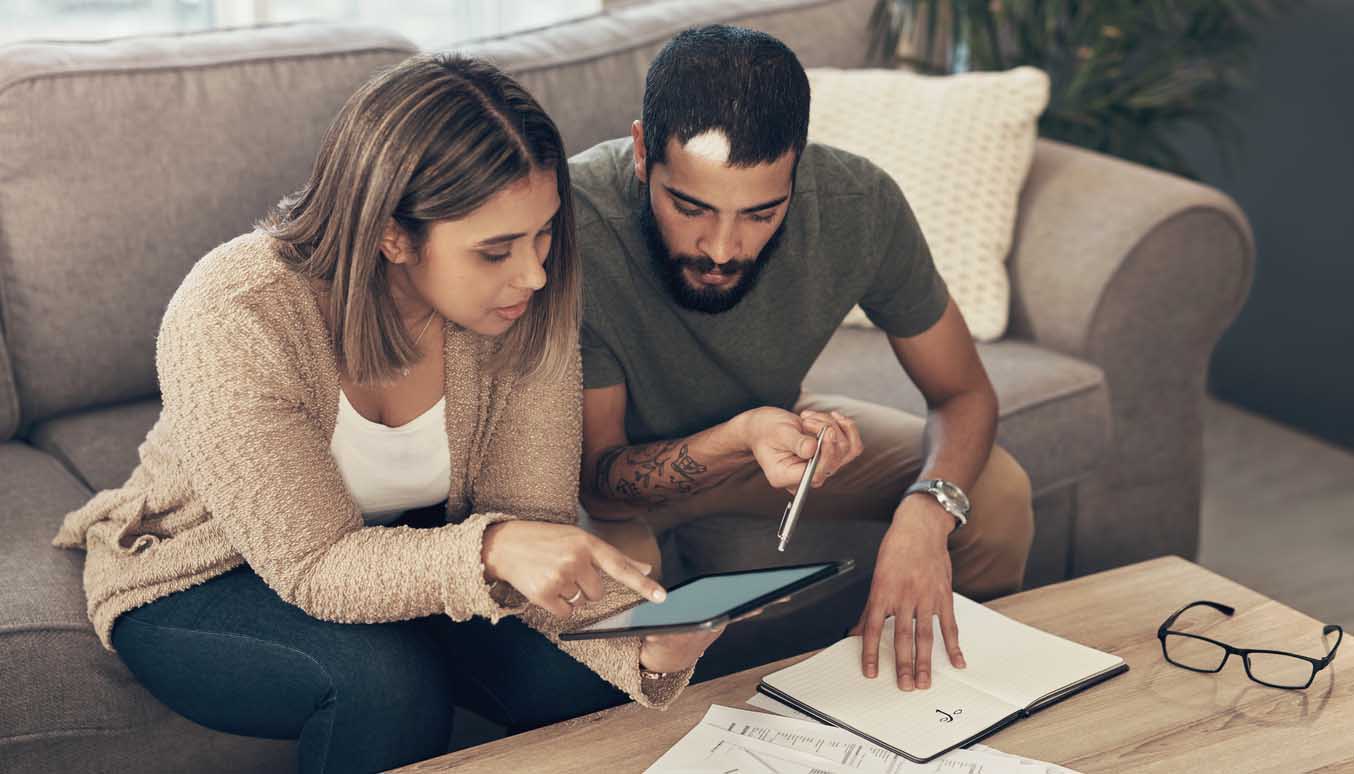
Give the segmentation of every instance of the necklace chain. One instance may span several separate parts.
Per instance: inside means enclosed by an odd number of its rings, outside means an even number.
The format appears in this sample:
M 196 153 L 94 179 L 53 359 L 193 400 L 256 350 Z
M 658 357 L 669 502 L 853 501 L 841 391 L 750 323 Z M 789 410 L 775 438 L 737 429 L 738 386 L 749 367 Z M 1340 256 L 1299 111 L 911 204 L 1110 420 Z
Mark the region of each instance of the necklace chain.
M 426 321 L 413 343 L 413 347 L 417 348 L 419 342 L 430 326 L 433 318 L 437 312 L 435 308 L 430 311 Z M 405 377 L 409 376 L 410 370 L 408 366 L 401 368 L 401 375 Z

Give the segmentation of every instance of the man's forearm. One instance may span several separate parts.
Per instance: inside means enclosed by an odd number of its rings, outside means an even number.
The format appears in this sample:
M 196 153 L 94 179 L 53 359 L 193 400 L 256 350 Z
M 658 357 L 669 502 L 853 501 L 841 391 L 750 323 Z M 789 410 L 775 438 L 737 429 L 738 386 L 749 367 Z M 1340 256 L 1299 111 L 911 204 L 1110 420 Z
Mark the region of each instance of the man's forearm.
M 966 492 L 971 491 L 988 460 L 995 438 L 997 408 L 995 395 L 987 391 L 976 391 L 957 395 L 935 407 L 928 413 L 924 444 L 927 457 L 918 479 L 940 478 L 952 482 Z
M 597 455 L 596 462 L 582 483 L 584 502 L 590 513 L 603 516 L 641 508 L 653 510 L 706 490 L 720 483 L 741 466 L 751 463 L 753 458 L 742 438 L 740 418 L 736 418 L 686 438 L 610 448 Z

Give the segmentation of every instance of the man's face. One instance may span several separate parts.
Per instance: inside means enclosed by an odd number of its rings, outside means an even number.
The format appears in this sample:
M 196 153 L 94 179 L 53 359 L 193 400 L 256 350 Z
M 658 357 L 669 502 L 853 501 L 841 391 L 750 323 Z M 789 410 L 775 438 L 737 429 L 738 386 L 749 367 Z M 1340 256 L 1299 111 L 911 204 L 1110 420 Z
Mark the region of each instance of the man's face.
M 743 169 L 726 165 L 728 144 L 722 133 L 708 132 L 683 145 L 669 139 L 666 161 L 645 170 L 641 132 L 636 124 L 636 174 L 646 185 L 645 203 L 640 215 L 651 253 L 675 300 L 685 308 L 716 314 L 733 308 L 752 288 L 779 240 L 792 191 L 795 156 L 792 150 L 774 162 Z

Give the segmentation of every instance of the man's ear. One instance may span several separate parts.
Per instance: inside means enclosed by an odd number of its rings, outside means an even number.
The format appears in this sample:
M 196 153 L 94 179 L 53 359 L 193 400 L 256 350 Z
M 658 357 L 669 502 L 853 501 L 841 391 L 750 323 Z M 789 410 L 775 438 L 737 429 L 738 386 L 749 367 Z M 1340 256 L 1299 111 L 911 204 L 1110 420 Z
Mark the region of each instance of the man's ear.
M 644 133 L 642 121 L 636 120 L 632 122 L 631 131 L 635 164 L 634 174 L 641 182 L 647 184 L 647 177 L 646 154 L 644 142 Z
M 387 223 L 378 247 L 386 259 L 395 264 L 401 264 L 409 262 L 412 256 L 411 244 L 405 232 L 396 222 L 394 218 L 390 218 Z

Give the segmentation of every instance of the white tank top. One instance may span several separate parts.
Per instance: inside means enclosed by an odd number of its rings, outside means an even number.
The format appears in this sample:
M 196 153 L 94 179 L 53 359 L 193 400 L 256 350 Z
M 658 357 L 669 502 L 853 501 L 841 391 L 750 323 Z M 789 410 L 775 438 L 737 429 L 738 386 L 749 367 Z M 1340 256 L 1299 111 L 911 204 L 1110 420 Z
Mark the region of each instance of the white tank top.
M 393 522 L 406 510 L 438 504 L 447 498 L 450 486 L 450 463 L 445 421 L 445 398 L 440 399 L 433 407 L 408 423 L 394 428 L 366 419 L 352 405 L 340 388 L 338 416 L 330 447 L 342 478 L 368 525 L 381 525 Z

